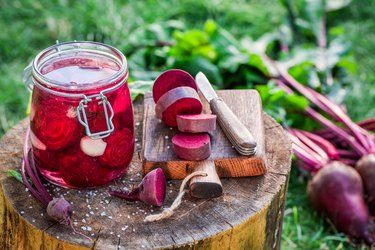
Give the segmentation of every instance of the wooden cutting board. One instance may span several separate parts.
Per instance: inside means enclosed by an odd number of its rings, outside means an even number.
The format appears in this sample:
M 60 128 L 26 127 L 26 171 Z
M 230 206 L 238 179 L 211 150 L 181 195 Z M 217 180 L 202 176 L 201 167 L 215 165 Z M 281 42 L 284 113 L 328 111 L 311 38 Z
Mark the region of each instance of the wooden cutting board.
M 266 174 L 265 157 L 265 141 L 264 128 L 262 116 L 262 107 L 260 97 L 256 90 L 223 90 L 217 92 L 218 96 L 222 98 L 253 135 L 258 144 L 256 156 L 243 156 L 237 153 L 228 140 L 218 124 L 216 130 L 211 133 L 211 141 L 212 151 L 211 155 L 208 159 L 214 160 L 217 172 L 220 177 L 233 177 L 256 176 Z M 180 160 L 174 153 L 171 140 L 174 134 L 178 132 L 176 128 L 166 127 L 155 115 L 155 104 L 151 94 L 146 94 L 144 100 L 143 139 L 142 163 L 143 171 L 143 175 L 158 167 L 162 168 L 168 179 L 182 179 L 191 172 L 196 164 L 195 161 Z M 201 95 L 201 100 L 204 106 L 204 113 L 212 113 L 206 100 Z

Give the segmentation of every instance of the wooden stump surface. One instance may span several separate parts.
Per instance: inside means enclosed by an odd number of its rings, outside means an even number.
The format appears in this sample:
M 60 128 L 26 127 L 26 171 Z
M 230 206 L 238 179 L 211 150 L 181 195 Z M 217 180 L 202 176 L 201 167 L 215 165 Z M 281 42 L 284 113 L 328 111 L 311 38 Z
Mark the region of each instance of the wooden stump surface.
M 47 183 L 48 190 L 55 196 L 63 196 L 74 206 L 73 225 L 78 231 L 90 236 L 92 241 L 73 233 L 70 228 L 59 224 L 48 218 L 45 211 L 29 193 L 22 184 L 7 175 L 7 169 L 18 169 L 21 161 L 22 145 L 28 119 L 26 119 L 7 132 L 0 142 L 0 249 L 163 249 L 168 248 L 197 249 L 280 249 L 281 228 L 291 161 L 291 145 L 281 126 L 267 115 L 263 116 L 266 138 L 266 164 L 269 171 L 264 176 L 222 179 L 224 194 L 220 198 L 205 200 L 195 199 L 186 195 L 181 205 L 172 217 L 158 222 L 148 223 L 143 222 L 146 215 L 160 212 L 162 208 L 152 207 L 139 202 L 134 203 L 110 197 L 107 192 L 109 187 L 121 188 L 125 187 L 130 188 L 141 180 L 141 149 L 143 106 L 140 100 L 134 104 L 137 135 L 137 144 L 132 163 L 126 175 L 106 186 L 100 188 L 75 190 L 60 188 Z M 177 194 L 181 180 L 168 181 L 165 207 L 169 207 Z

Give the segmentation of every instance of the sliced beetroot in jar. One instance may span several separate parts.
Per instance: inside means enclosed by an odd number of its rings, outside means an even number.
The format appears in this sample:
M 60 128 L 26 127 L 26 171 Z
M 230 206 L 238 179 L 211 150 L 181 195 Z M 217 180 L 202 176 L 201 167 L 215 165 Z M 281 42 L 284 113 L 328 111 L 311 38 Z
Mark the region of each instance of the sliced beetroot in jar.
M 32 131 L 37 138 L 49 149 L 55 150 L 64 148 L 79 140 L 81 135 L 83 131 L 83 126 L 79 123 L 73 106 L 67 105 L 60 101 L 53 99 L 49 99 L 37 107 L 35 112 L 35 116 L 31 124 Z
M 60 168 L 60 174 L 62 178 L 66 183 L 68 185 L 72 187 L 90 187 L 103 185 L 107 183 L 108 181 L 113 179 L 117 175 L 121 174 L 121 172 L 108 171 L 108 168 L 103 167 L 99 162 L 97 157 L 91 157 L 86 155 L 78 149 L 75 154 L 70 155 L 66 154 L 62 159 L 64 166 Z
M 134 147 L 134 139 L 132 131 L 126 128 L 121 129 L 123 130 L 115 131 L 109 136 L 103 139 L 107 143 L 105 151 L 103 155 L 99 158 L 100 162 L 107 166 L 111 168 L 115 168 L 122 167 L 130 162 L 133 155 Z
M 177 133 L 172 139 L 173 148 L 176 156 L 182 159 L 196 161 L 205 159 L 209 157 L 211 153 L 211 147 L 210 138 L 207 133 L 197 134 Z
M 117 94 L 114 99 L 112 107 L 115 114 L 117 113 L 126 112 L 126 111 L 128 108 L 130 101 L 129 103 L 130 98 L 130 94 L 127 88 L 125 88 L 125 85 L 121 87 L 120 88 L 117 93 Z
M 182 132 L 193 133 L 201 133 L 205 132 L 214 131 L 216 128 L 216 115 L 210 114 L 195 114 L 191 115 L 177 115 L 176 120 L 177 118 L 177 122 L 178 130 Z
M 33 147 L 32 151 L 34 156 L 35 162 L 38 168 L 40 168 L 52 171 L 59 171 L 61 164 L 61 160 L 60 162 L 61 157 L 61 153 L 59 151 L 47 150 L 41 150 L 37 148 Z
M 177 126 L 176 116 L 182 114 L 200 114 L 203 108 L 202 104 L 196 91 L 189 87 L 179 87 L 171 90 L 166 93 L 160 98 L 155 107 L 155 112 L 156 116 L 163 121 L 165 125 L 170 126 Z
M 183 87 L 183 86 L 192 88 L 196 91 L 197 91 L 197 87 L 196 83 L 194 79 L 188 72 L 178 69 L 172 69 L 162 73 L 155 81 L 153 86 L 153 90 L 152 90 L 154 102 L 157 103 L 159 99 L 162 96 L 167 92 L 175 88 L 179 87 Z

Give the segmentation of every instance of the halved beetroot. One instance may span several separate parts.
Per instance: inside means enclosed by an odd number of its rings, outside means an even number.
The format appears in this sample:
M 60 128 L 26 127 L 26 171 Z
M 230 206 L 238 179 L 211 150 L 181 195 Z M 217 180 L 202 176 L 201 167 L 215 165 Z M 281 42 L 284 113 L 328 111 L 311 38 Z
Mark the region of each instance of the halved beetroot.
M 31 124 L 32 125 L 32 129 L 36 137 L 49 149 L 55 150 L 63 148 L 79 140 L 81 135 L 83 131 L 83 126 L 79 123 L 77 118 L 71 116 L 71 110 L 72 106 L 67 105 L 58 100 L 50 99 L 46 101 L 39 105 L 35 112 L 35 116 Z
M 133 133 L 128 128 L 123 128 L 122 130 L 116 131 L 109 136 L 103 139 L 107 143 L 106 148 L 103 155 L 99 159 L 101 163 L 112 168 L 116 168 L 121 167 L 130 162 L 133 155 L 134 147 L 134 140 Z
M 171 90 L 164 94 L 158 101 L 155 107 L 156 118 L 157 117 L 163 121 L 165 125 L 170 126 L 177 126 L 176 116 L 182 114 L 200 114 L 203 108 L 202 104 L 197 93 L 193 88 L 187 87 L 179 87 Z
M 188 72 L 178 69 L 172 69 L 164 72 L 160 75 L 158 77 L 155 81 L 154 83 L 152 93 L 153 91 L 153 98 L 155 103 L 157 103 L 160 98 L 167 92 L 175 88 L 184 86 L 186 87 L 190 87 L 197 91 L 197 87 L 196 83 L 194 79 Z
M 175 153 L 178 157 L 182 159 L 196 161 L 205 159 L 209 157 L 211 153 L 211 147 L 210 138 L 207 133 L 198 134 L 194 134 L 178 133 L 172 139 L 173 148 Z
M 193 133 L 201 133 L 205 132 L 214 131 L 216 128 L 216 115 L 210 114 L 190 114 L 188 115 L 177 115 L 176 119 L 177 121 L 178 130 L 182 132 Z

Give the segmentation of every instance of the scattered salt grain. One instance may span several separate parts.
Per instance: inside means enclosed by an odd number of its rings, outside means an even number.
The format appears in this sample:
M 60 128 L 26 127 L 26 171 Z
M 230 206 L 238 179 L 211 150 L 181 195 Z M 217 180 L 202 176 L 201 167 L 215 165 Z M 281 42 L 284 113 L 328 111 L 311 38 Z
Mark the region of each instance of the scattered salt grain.
M 88 226 L 87 229 L 87 231 L 92 231 L 92 228 Z
M 112 216 L 108 216 L 109 220 L 110 219 L 114 218 Z
M 130 215 L 128 215 L 127 218 L 130 218 Z
M 118 235 L 116 236 L 119 238 L 122 236 Z
M 55 237 L 58 239 L 61 237 L 57 236 Z
M 26 213 L 24 211 L 20 211 L 21 215 L 22 214 Z
M 88 229 L 84 226 L 82 226 L 81 229 L 85 231 Z
M 35 223 L 35 219 L 32 219 L 32 222 Z
M 168 139 L 169 139 L 169 136 L 166 136 L 163 138 Z
M 140 122 L 138 122 L 134 125 L 139 126 L 140 124 Z
M 103 212 L 99 215 L 104 216 L 107 214 L 104 212 Z
M 86 223 L 86 220 L 84 219 L 81 220 L 83 221 L 81 222 Z
M 92 211 L 89 212 L 91 213 L 89 214 L 94 215 L 94 212 Z
M 106 202 L 104 203 L 109 204 L 109 201 L 107 200 L 104 201 Z
M 111 232 L 109 233 L 112 235 L 115 233 Z
M 194 202 L 193 206 L 195 207 L 196 205 Z
M 25 191 L 28 192 L 30 190 L 27 188 L 25 188 Z
M 34 207 L 30 206 L 29 205 L 29 209 L 32 209 Z
M 167 146 L 167 149 L 170 149 L 170 146 Z

